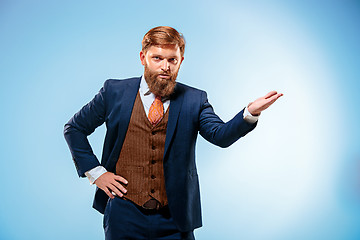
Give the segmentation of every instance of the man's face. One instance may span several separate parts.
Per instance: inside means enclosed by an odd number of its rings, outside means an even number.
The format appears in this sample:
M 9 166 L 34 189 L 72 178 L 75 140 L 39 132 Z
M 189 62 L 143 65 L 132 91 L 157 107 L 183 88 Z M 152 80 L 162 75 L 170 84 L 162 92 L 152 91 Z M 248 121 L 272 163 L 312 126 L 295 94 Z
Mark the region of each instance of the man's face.
M 147 83 L 151 92 L 158 96 L 165 97 L 169 97 L 172 93 L 176 84 L 176 80 L 179 69 L 184 57 L 181 56 L 180 50 L 177 45 L 163 45 L 159 46 L 151 46 L 145 53 L 141 51 L 140 54 L 140 59 L 143 66 L 144 64 L 144 76 Z

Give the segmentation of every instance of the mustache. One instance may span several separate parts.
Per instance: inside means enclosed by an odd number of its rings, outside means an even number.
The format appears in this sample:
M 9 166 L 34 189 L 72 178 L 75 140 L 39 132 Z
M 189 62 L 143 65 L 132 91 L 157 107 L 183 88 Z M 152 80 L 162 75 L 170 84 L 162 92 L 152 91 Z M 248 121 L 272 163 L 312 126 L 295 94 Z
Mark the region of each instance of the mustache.
M 160 73 L 156 74 L 156 77 L 161 77 L 159 76 L 164 77 L 165 76 L 167 80 L 171 80 L 172 79 L 172 75 L 168 73 Z M 168 78 L 170 79 L 167 79 Z
M 161 75 L 170 76 L 172 75 L 168 72 L 165 72 L 163 71 L 159 73 L 156 75 Z

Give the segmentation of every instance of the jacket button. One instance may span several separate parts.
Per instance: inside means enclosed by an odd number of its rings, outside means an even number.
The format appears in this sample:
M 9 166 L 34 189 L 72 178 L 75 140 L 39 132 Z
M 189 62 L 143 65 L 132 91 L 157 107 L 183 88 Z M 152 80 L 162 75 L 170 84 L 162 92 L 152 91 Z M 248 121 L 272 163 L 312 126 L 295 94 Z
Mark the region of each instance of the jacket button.
M 156 147 L 154 146 L 152 146 L 152 150 L 155 150 Z
M 151 178 L 154 179 L 157 177 L 155 175 L 151 175 Z
M 151 164 L 155 164 L 156 162 L 157 161 L 153 160 L 152 159 Z
M 155 193 L 155 189 L 151 189 L 151 193 Z
M 155 135 L 157 133 L 154 131 L 152 131 L 152 135 Z

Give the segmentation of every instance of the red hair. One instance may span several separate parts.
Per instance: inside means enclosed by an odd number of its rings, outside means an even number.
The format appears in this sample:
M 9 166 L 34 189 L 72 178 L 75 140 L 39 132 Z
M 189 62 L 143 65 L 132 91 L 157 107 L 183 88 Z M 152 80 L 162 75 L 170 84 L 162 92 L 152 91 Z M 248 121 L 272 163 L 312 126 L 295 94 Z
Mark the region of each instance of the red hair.
M 146 33 L 142 41 L 142 51 L 145 53 L 148 49 L 148 48 L 152 46 L 171 45 L 177 45 L 180 49 L 181 56 L 184 56 L 185 46 L 185 40 L 182 34 L 178 32 L 178 31 L 171 27 L 165 26 L 161 26 L 153 28 Z

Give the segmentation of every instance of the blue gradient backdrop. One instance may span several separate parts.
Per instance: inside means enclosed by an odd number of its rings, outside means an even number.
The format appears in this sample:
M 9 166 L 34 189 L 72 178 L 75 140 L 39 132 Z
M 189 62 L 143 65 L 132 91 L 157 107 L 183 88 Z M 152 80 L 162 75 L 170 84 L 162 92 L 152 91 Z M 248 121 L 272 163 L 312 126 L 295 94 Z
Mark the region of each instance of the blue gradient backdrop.
M 102 216 L 91 208 L 94 186 L 90 186 L 87 180 L 78 178 L 62 133 L 64 123 L 97 93 L 106 79 L 140 76 L 143 70 L 139 60 L 140 42 L 146 31 L 158 25 L 171 25 L 183 33 L 188 43 L 178 81 L 206 90 L 216 111 L 224 120 L 228 120 L 251 101 L 274 89 L 284 93 L 284 97 L 262 115 L 257 128 L 250 134 L 227 149 L 220 149 L 199 138 L 197 149 L 197 159 L 201 185 L 204 227 L 194 232 L 199 240 L 217 239 L 276 240 L 360 239 L 360 171 L 359 124 L 360 82 L 360 2 L 347 0 L 337 1 L 135 1 L 30 1 L 0 0 L 0 15 L 1 145 L 0 239 L 12 240 L 103 239 Z M 105 129 L 103 125 L 90 137 L 95 153 L 100 157 Z

